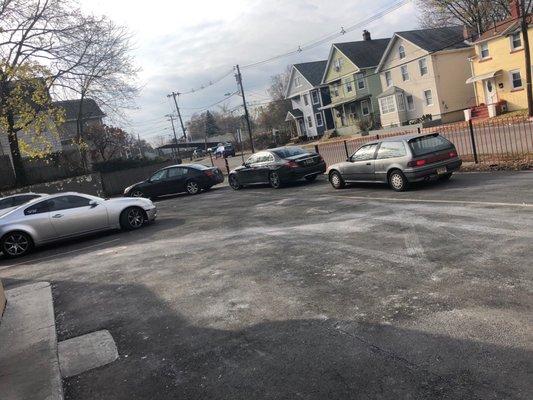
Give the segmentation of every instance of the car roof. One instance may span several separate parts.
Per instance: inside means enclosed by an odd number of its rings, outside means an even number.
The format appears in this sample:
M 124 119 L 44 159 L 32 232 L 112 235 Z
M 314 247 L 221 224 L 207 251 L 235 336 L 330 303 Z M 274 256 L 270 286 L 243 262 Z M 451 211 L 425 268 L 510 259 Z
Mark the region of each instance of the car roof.
M 20 193 L 16 193 L 8 196 L 2 197 L 0 197 L 0 201 L 1 200 L 7 199 L 19 196 L 30 195 L 38 196 L 43 197 L 48 195 L 46 194 L 40 193 L 26 192 L 22 192 Z
M 304 150 L 301 146 L 291 145 L 293 146 L 283 146 L 270 149 L 262 150 L 268 152 L 273 152 L 286 149 L 289 148 L 298 148 Z
M 413 139 L 424 137 L 435 136 L 439 135 L 438 131 L 433 133 L 425 134 L 408 134 L 383 138 L 371 141 L 364 144 L 363 146 L 366 145 L 376 144 L 386 142 L 394 142 L 401 141 L 408 142 Z
M 163 168 L 159 171 L 177 167 L 186 167 L 193 168 L 197 169 L 200 165 L 201 166 L 208 168 L 211 168 L 202 164 L 194 164 L 190 163 L 188 164 L 181 164 L 171 165 Z

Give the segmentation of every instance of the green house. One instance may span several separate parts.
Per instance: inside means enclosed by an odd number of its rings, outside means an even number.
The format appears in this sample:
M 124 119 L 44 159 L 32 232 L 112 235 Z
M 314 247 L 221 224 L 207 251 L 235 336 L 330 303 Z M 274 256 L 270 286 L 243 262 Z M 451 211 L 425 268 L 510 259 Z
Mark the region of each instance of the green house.
M 340 135 L 356 134 L 368 129 L 379 126 L 379 105 L 377 97 L 382 91 L 380 77 L 374 72 L 380 60 L 388 45 L 390 39 L 382 39 L 372 40 L 369 31 L 364 31 L 362 41 L 332 44 L 323 78 L 322 83 L 328 85 L 331 96 L 331 103 L 321 109 L 332 109 L 335 128 Z

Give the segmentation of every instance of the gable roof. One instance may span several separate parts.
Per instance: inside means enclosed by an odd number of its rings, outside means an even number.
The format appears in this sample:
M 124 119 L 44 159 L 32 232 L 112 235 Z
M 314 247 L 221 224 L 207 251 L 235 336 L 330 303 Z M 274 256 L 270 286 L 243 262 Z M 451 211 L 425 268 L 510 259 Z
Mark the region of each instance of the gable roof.
M 374 40 L 340 43 L 332 44 L 335 47 L 360 69 L 374 67 L 379 63 L 382 55 L 386 49 L 390 39 L 378 39 Z
M 319 86 L 321 83 L 322 77 L 327 64 L 327 60 L 320 61 L 310 62 L 304 63 L 294 64 L 294 68 L 296 68 L 313 87 Z
M 459 26 L 451 26 L 449 27 L 433 28 L 396 32 L 391 40 L 378 65 L 377 70 L 380 70 L 388 55 L 396 39 L 399 37 L 410 42 L 416 46 L 428 52 L 433 53 L 440 51 L 449 50 L 466 49 L 472 46 L 465 41 L 463 27 Z
M 520 21 L 513 17 L 510 17 L 502 21 L 496 23 L 491 27 L 484 32 L 474 43 L 478 43 L 489 40 L 493 38 L 509 34 L 513 32 L 520 27 Z M 531 25 L 533 22 L 533 14 L 528 14 L 527 19 L 528 25 Z
M 65 109 L 66 121 L 77 120 L 81 100 L 67 100 L 65 101 L 57 101 L 53 103 L 56 107 Z M 100 118 L 105 116 L 105 115 L 96 102 L 92 99 L 84 99 L 82 107 L 82 118 Z

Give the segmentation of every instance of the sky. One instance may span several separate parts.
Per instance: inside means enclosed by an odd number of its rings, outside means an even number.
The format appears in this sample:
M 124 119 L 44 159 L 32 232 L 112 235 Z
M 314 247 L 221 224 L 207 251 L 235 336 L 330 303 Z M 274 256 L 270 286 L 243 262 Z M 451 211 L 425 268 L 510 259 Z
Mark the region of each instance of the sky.
M 173 91 L 186 92 L 197 88 L 226 74 L 237 64 L 243 66 L 291 51 L 306 43 L 339 31 L 343 28 L 354 25 L 397 1 L 393 0 L 218 0 L 152 0 L 148 2 L 136 0 L 81 0 L 82 7 L 88 13 L 99 15 L 103 14 L 128 28 L 133 37 L 133 52 L 136 64 L 140 69 L 138 80 L 142 88 L 135 110 L 127 111 L 128 121 L 124 127 L 130 132 L 154 143 L 162 135 L 169 139 L 172 131 L 170 122 L 164 117 L 175 109 L 167 95 Z M 254 67 L 241 69 L 247 102 L 264 101 L 268 98 L 266 91 L 272 76 L 284 71 L 289 64 L 327 59 L 331 41 L 312 49 Z M 380 19 L 337 38 L 333 42 L 361 40 L 363 28 L 369 30 L 374 38 L 390 37 L 395 31 L 415 29 L 419 26 L 415 5 L 411 2 Z M 191 94 L 184 94 L 179 97 L 179 103 L 185 122 L 194 112 L 225 98 L 225 94 L 237 91 L 235 77 L 231 74 L 217 84 Z M 238 95 L 226 101 L 231 107 L 243 101 Z

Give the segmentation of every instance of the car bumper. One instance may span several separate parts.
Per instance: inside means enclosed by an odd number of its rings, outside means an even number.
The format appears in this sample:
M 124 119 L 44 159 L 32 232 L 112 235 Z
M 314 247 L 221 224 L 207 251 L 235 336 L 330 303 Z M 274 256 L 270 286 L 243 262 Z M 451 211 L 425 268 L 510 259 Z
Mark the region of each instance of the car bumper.
M 154 208 L 145 209 L 145 211 L 147 215 L 147 220 L 150 222 L 154 221 L 157 217 L 157 209 L 156 207 L 152 207 Z
M 416 182 L 434 178 L 436 178 L 440 175 L 451 173 L 455 172 L 459 170 L 462 164 L 462 160 L 458 159 L 451 161 L 443 162 L 434 164 L 430 166 L 408 170 L 404 171 L 405 176 L 409 182 Z M 439 170 L 445 169 L 445 167 L 446 171 L 439 174 Z
M 290 170 L 286 172 L 285 176 L 282 177 L 282 179 L 292 181 L 299 180 L 309 176 L 314 176 L 326 173 L 326 166 L 325 162 L 322 162 L 313 166 L 296 168 Z

